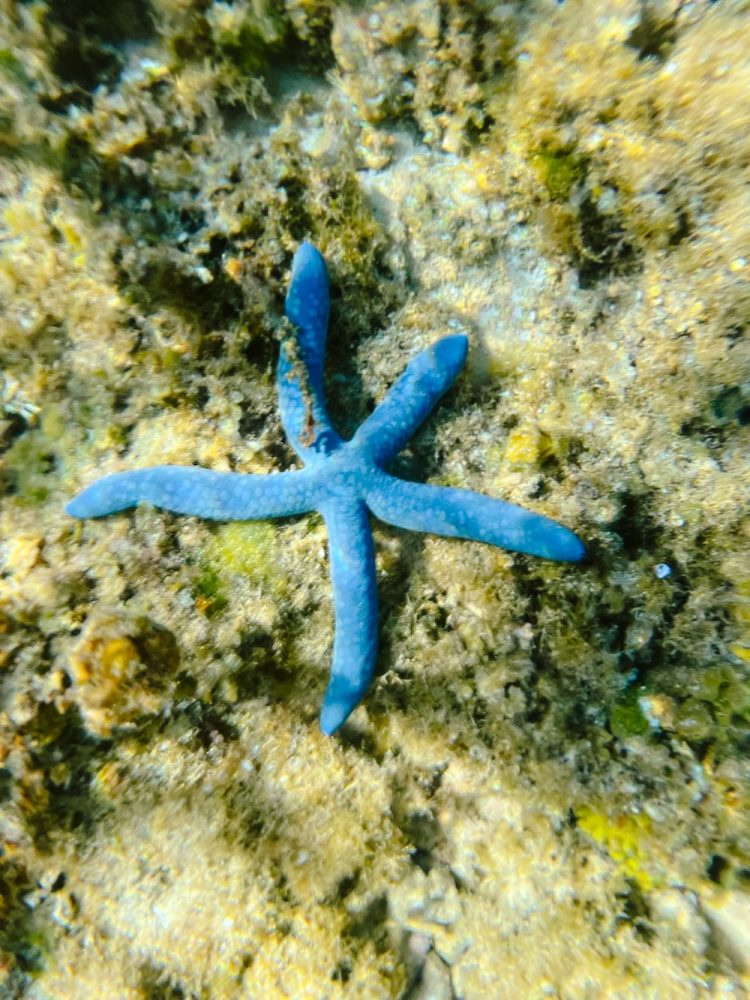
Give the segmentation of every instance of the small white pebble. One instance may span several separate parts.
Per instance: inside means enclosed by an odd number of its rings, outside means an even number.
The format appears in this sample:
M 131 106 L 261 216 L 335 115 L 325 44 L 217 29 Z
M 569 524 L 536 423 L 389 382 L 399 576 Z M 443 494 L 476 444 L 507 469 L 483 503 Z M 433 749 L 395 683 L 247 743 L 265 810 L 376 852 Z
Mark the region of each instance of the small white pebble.
M 659 563 L 654 568 L 654 573 L 658 579 L 664 579 L 670 576 L 672 571 L 671 567 L 667 564 L 663 563 Z

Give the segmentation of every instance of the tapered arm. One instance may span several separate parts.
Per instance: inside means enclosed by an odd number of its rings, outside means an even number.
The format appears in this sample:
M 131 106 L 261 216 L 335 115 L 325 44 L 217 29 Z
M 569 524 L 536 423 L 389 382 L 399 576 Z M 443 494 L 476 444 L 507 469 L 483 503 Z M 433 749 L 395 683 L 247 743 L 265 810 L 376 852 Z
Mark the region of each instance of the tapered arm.
M 333 502 L 322 507 L 328 531 L 329 549 L 335 618 L 335 632 L 331 676 L 323 704 L 320 723 L 323 733 L 330 734 L 337 730 L 364 696 L 371 682 L 377 653 L 378 618 L 378 602 L 373 541 L 366 507 L 362 503 Z
M 377 518 L 400 528 L 484 542 L 507 549 L 559 561 L 580 561 L 585 555 L 585 546 L 573 532 L 553 520 L 510 503 L 471 491 L 403 481 L 382 473 L 374 479 L 366 495 L 367 505 Z
M 323 257 L 311 243 L 304 241 L 294 256 L 290 282 L 285 304 L 286 315 L 291 322 L 287 335 L 282 339 L 277 370 L 277 383 L 282 423 L 288 439 L 299 456 L 306 462 L 314 461 L 338 447 L 342 440 L 331 424 L 324 402 L 323 371 L 329 313 L 329 282 Z
M 316 508 L 318 500 L 318 477 L 309 469 L 254 476 L 228 472 L 216 472 L 202 468 L 166 465 L 116 473 L 97 480 L 66 505 L 66 513 L 79 518 L 98 517 L 127 509 L 144 500 L 164 510 L 216 520 L 260 519 L 304 513 Z
M 354 441 L 369 453 L 377 464 L 385 465 L 403 448 L 456 378 L 464 364 L 468 348 L 468 339 L 461 334 L 441 339 L 412 359 L 403 374 L 391 387 L 382 401 L 355 434 Z

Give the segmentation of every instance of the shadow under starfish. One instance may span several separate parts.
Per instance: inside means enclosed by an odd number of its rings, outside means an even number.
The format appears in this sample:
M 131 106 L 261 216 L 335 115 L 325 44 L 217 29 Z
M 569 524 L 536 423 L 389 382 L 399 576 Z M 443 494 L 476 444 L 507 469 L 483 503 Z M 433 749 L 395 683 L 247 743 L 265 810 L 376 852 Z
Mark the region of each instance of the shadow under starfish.
M 327 525 L 335 617 L 335 632 L 331 676 L 321 712 L 321 730 L 327 734 L 335 733 L 363 697 L 371 682 L 376 659 L 378 606 L 374 549 L 368 513 L 399 528 L 479 541 L 552 560 L 576 562 L 585 556 L 585 546 L 573 532 L 550 519 L 509 503 L 467 490 L 407 482 L 389 475 L 386 469 L 456 378 L 466 359 L 468 340 L 462 335 L 445 337 L 417 355 L 349 442 L 342 439 L 331 424 L 324 402 L 323 369 L 329 314 L 329 283 L 323 257 L 313 245 L 305 241 L 295 254 L 285 307 L 291 325 L 281 344 L 277 375 L 281 419 L 288 439 L 304 463 L 303 469 L 265 475 L 218 472 L 196 467 L 160 466 L 116 473 L 96 481 L 66 505 L 67 513 L 78 518 L 99 517 L 133 507 L 143 500 L 171 512 L 224 521 L 275 518 L 319 510 Z

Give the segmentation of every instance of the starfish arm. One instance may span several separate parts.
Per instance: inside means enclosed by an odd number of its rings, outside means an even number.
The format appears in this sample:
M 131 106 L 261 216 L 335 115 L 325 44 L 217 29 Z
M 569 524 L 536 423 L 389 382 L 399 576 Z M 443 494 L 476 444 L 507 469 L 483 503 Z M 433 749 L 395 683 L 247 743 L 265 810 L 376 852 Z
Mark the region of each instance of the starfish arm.
M 333 450 L 341 444 L 341 439 L 331 424 L 324 402 L 323 370 L 329 313 L 329 284 L 324 258 L 313 245 L 305 240 L 294 256 L 289 287 L 285 304 L 285 312 L 292 325 L 291 331 L 282 339 L 277 370 L 277 382 L 282 423 L 288 439 L 300 457 L 308 461 Z
M 321 730 L 330 735 L 339 728 L 363 697 L 371 682 L 377 653 L 378 609 L 374 548 L 367 509 L 362 502 L 348 503 L 339 501 L 322 507 L 329 535 L 329 551 L 335 615 L 335 632 L 331 676 L 321 712 Z
M 463 366 L 468 348 L 468 339 L 461 334 L 441 339 L 412 359 L 402 376 L 391 387 L 383 400 L 357 431 L 353 440 L 366 451 L 378 465 L 387 464 L 405 445 L 455 379 Z
M 555 560 L 577 562 L 585 556 L 585 546 L 571 530 L 544 516 L 534 513 L 514 504 L 471 491 L 403 481 L 381 473 L 367 491 L 366 501 L 373 514 L 380 519 L 397 527 L 484 542 L 511 550 Z
M 97 480 L 66 505 L 66 513 L 78 518 L 99 517 L 133 507 L 143 500 L 171 512 L 219 520 L 261 519 L 307 512 L 316 507 L 318 495 L 318 476 L 306 469 L 265 475 L 250 475 L 228 472 L 216 472 L 202 468 L 166 465 L 116 473 Z

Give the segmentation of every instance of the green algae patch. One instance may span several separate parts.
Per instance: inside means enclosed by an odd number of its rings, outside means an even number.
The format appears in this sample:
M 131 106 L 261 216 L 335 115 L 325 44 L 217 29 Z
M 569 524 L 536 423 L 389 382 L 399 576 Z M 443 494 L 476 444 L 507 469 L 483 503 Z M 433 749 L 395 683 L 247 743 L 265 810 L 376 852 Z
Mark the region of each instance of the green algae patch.
M 613 734 L 620 739 L 626 739 L 633 736 L 643 736 L 647 734 L 650 728 L 648 720 L 644 715 L 639 702 L 639 692 L 635 689 L 630 689 L 619 702 L 614 705 L 610 714 L 610 728 Z
M 28 432 L 16 441 L 7 452 L 5 458 L 5 465 L 10 475 L 12 490 L 20 503 L 27 506 L 39 505 L 48 499 L 51 490 L 50 473 L 54 466 L 54 454 L 46 437 L 37 429 Z
M 735 739 L 740 739 L 750 723 L 750 681 L 729 663 L 710 667 L 693 675 L 689 681 L 688 688 L 691 693 L 677 708 L 675 727 L 678 734 L 687 740 L 696 743 L 709 739 L 716 745 L 723 745 Z
M 288 591 L 288 578 L 280 563 L 278 532 L 271 522 L 260 521 L 256 522 L 230 522 L 219 526 L 203 550 L 198 575 L 191 588 L 199 612 L 213 619 L 228 607 L 230 600 L 229 596 L 239 577 L 247 585 L 277 599 Z
M 253 11 L 215 4 L 212 10 L 214 14 L 211 25 L 213 38 L 219 53 L 246 73 L 257 73 L 265 69 L 273 55 L 281 46 L 284 37 L 286 26 L 282 18 L 272 12 L 272 5 L 268 4 L 265 12 L 258 3 Z
M 50 403 L 39 414 L 38 425 L 30 428 L 16 439 L 4 455 L 4 466 L 10 481 L 11 489 L 18 502 L 24 506 L 36 506 L 45 502 L 59 487 L 58 459 L 62 455 L 67 456 L 71 454 L 77 442 L 77 437 L 70 424 L 65 422 L 64 407 L 56 403 Z
M 229 522 L 219 527 L 204 551 L 205 566 L 197 584 L 198 592 L 211 602 L 214 610 L 218 610 L 217 605 L 225 606 L 224 589 L 231 585 L 232 578 L 238 575 L 244 576 L 275 596 L 281 596 L 287 588 L 287 577 L 280 567 L 278 556 L 279 545 L 278 532 L 272 523 L 264 521 L 254 522 Z
M 0 51 L 0 74 L 7 76 L 19 83 L 26 83 L 27 79 L 22 62 L 9 48 L 2 48 Z
M 585 170 L 582 165 L 581 158 L 574 153 L 562 151 L 541 151 L 531 157 L 531 165 L 540 181 L 544 184 L 551 199 L 563 201 L 569 198 L 575 184 L 579 182 L 585 175 Z
M 224 610 L 228 604 L 228 598 L 224 592 L 219 574 L 212 566 L 206 566 L 201 571 L 193 586 L 192 591 L 198 610 L 209 617 L 213 616 Z

